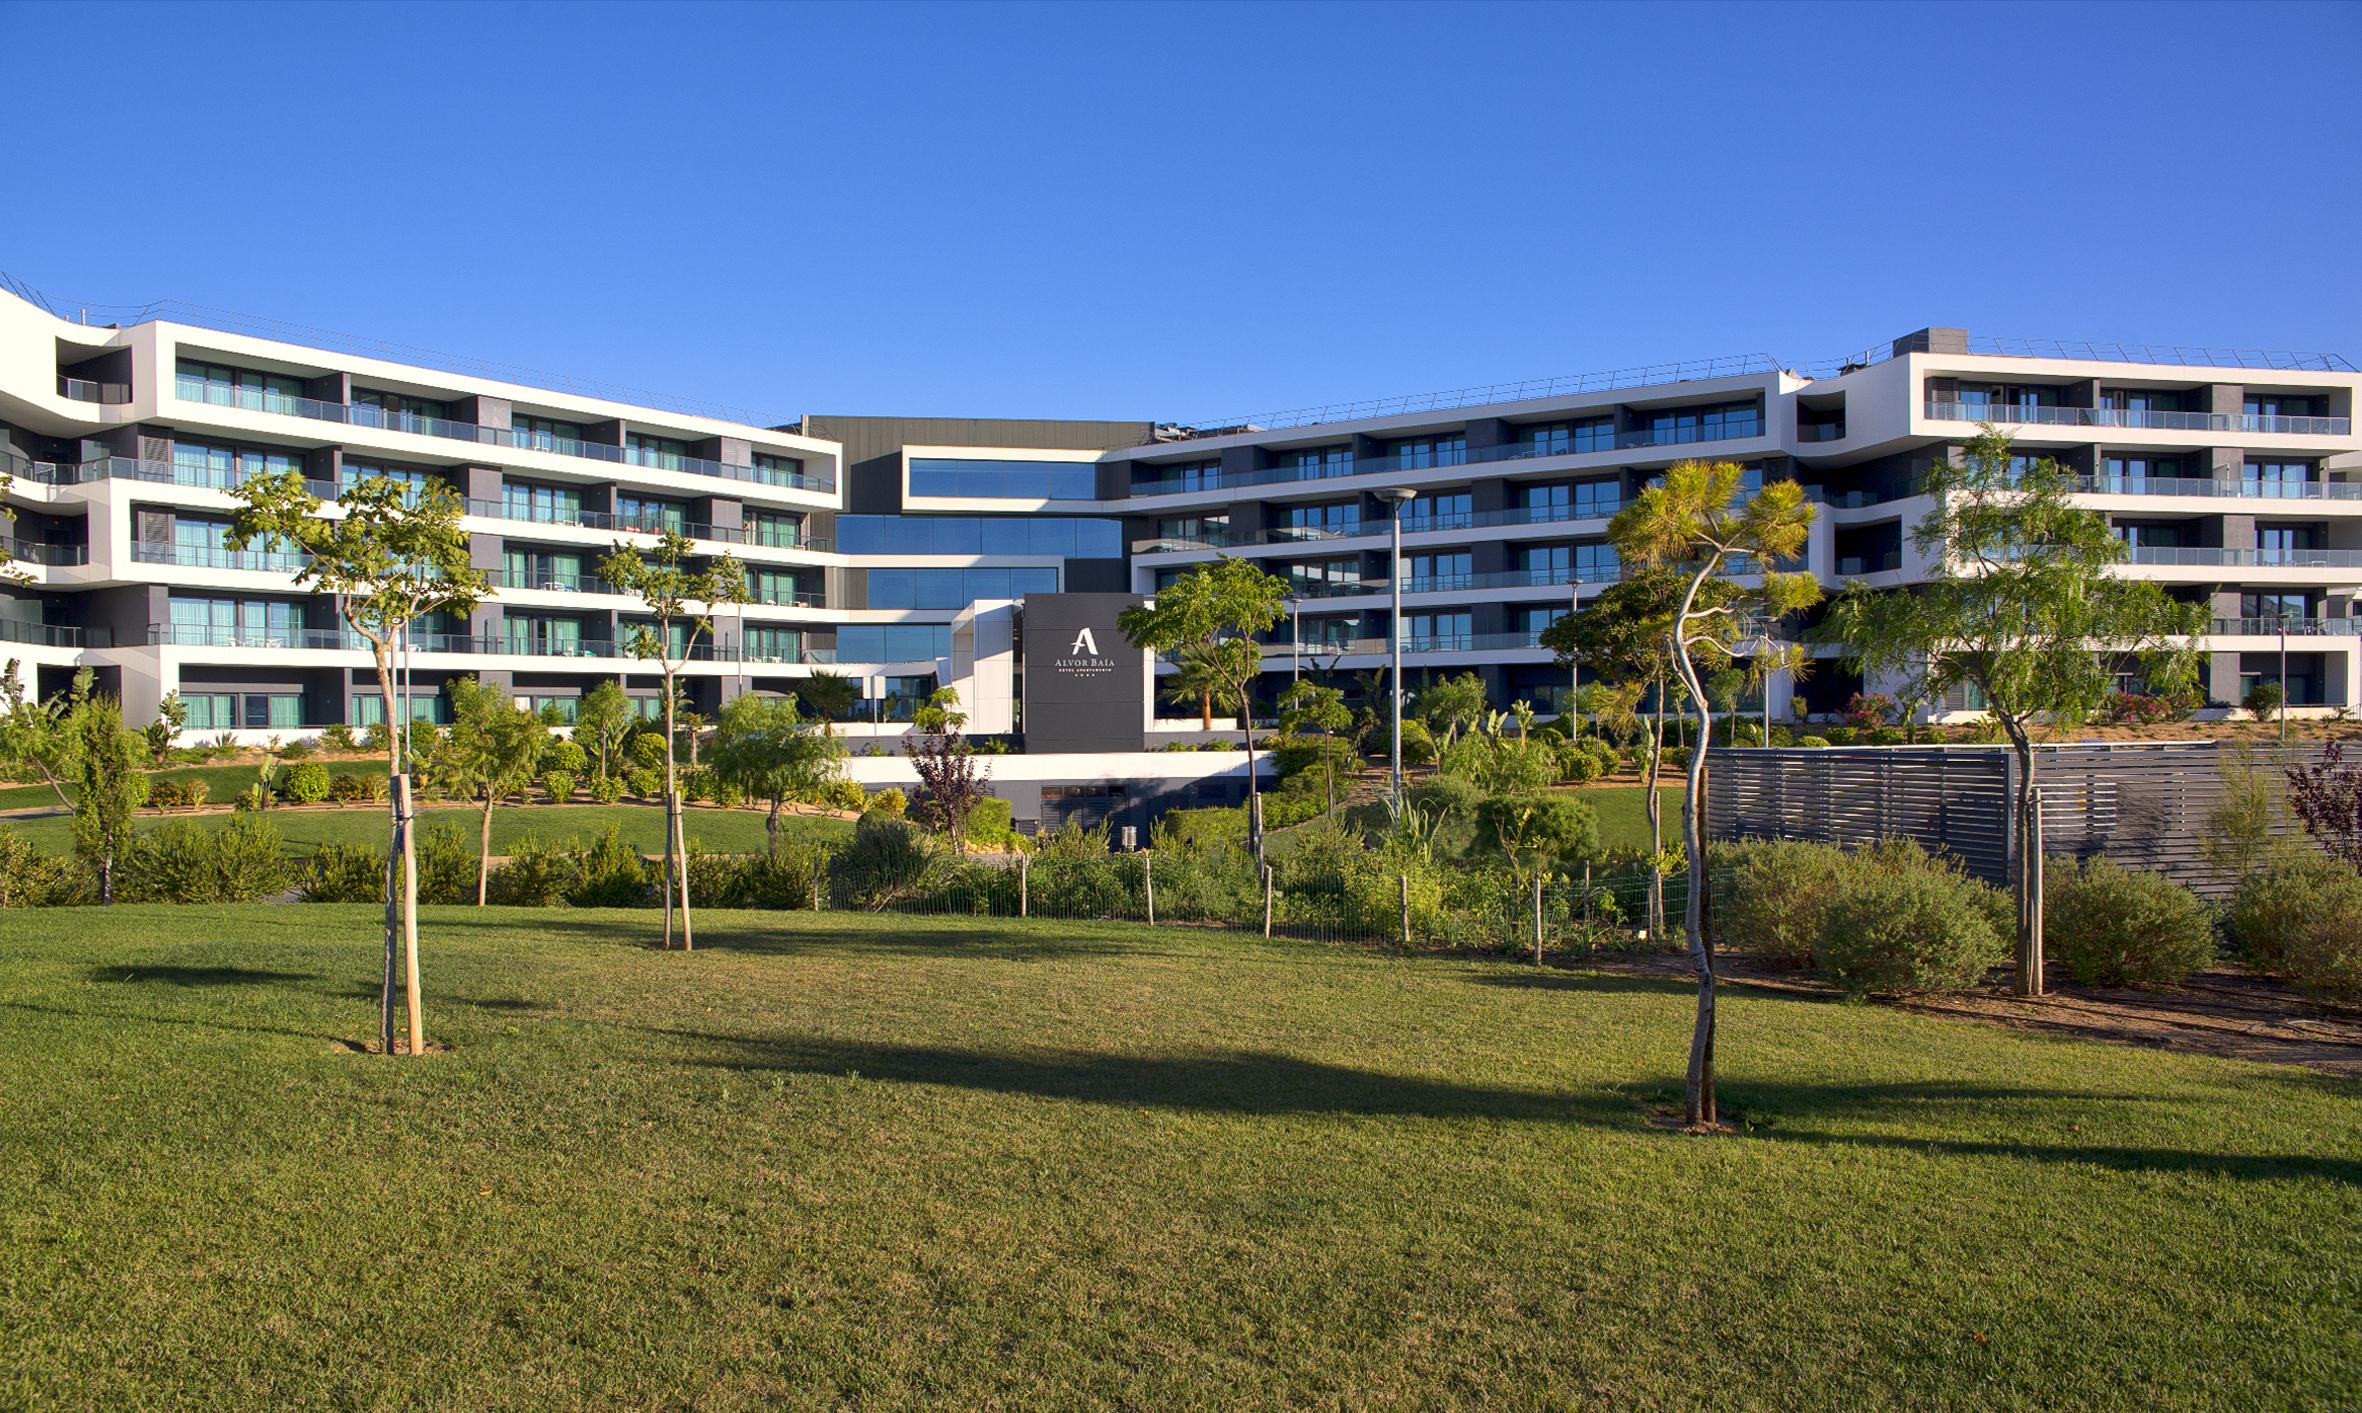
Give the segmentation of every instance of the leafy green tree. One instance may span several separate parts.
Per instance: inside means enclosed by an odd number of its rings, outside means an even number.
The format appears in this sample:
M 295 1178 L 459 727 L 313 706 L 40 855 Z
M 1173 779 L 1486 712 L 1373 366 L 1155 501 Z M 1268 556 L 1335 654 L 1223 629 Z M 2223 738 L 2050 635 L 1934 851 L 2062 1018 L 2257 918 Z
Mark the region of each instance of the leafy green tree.
M 687 854 L 676 760 L 678 673 L 697 652 L 698 640 L 711 630 L 711 609 L 747 600 L 746 578 L 736 559 L 726 554 L 697 570 L 687 566 L 696 549 L 692 539 L 668 528 L 647 555 L 634 545 L 619 542 L 601 564 L 600 574 L 620 591 L 638 597 L 651 622 L 633 627 L 625 643 L 632 657 L 655 663 L 662 675 L 664 805 L 666 812 L 664 880 L 664 946 L 672 946 L 675 895 L 677 891 L 682 950 L 693 949 Z
M 1439 738 L 1439 749 L 1447 751 L 1462 731 L 1483 720 L 1489 707 L 1483 682 L 1475 672 L 1464 672 L 1458 675 L 1423 685 L 1416 694 L 1415 711 Z
M 921 785 L 920 812 L 922 820 L 943 833 L 955 851 L 965 846 L 968 816 L 988 793 L 989 769 L 979 771 L 973 749 L 961 733 L 967 719 L 954 689 L 938 686 L 914 715 L 915 740 L 908 748 L 908 757 Z
M 2019 778 L 2015 804 L 2016 992 L 2031 996 L 2043 991 L 2042 864 L 2036 734 L 2069 731 L 2087 723 L 2112 699 L 2119 672 L 2142 671 L 2152 691 L 2171 694 L 2195 684 L 2200 658 L 2187 639 L 2207 629 L 2206 605 L 2177 603 L 2157 584 L 2116 574 L 2126 551 L 2102 514 L 2073 504 L 2074 475 L 2049 459 L 2014 464 L 2007 436 L 1987 424 L 1956 463 L 1938 462 L 1923 485 L 1935 506 L 1912 532 L 1913 545 L 1932 560 L 1931 579 L 1904 592 L 1850 589 L 1834 602 L 1821 630 L 1863 675 L 1893 677 L 1905 698 L 1934 703 L 1956 689 L 1975 689 L 2014 750 Z
M 188 708 L 176 689 L 165 694 L 158 704 L 156 717 L 143 731 L 151 763 L 160 766 L 165 762 L 178 733 L 185 727 Z
M 542 756 L 551 738 L 548 726 L 538 715 L 519 706 L 510 690 L 464 676 L 449 684 L 453 720 L 427 761 L 428 775 L 440 788 L 457 797 L 475 799 L 481 807 L 477 906 L 485 906 L 488 890 L 489 848 L 494 808 L 498 801 L 529 789 L 536 777 Z
M 375 664 L 386 724 L 399 726 L 394 655 L 413 624 L 434 613 L 467 615 L 489 590 L 487 576 L 473 565 L 460 495 L 440 481 L 418 488 L 377 475 L 350 483 L 337 498 L 341 514 L 328 518 L 299 471 L 250 478 L 240 487 L 241 504 L 223 538 L 226 549 L 243 550 L 259 541 L 268 550 L 291 544 L 304 555 L 295 581 L 331 598 L 348 629 L 369 644 Z M 416 910 L 417 856 L 398 731 L 389 731 L 387 750 L 392 789 L 385 970 L 381 996 L 381 1053 L 392 1053 L 396 935 L 400 934 L 411 1055 L 423 1054 L 426 1046 L 419 976 Z M 397 856 L 402 883 L 397 890 L 393 877 Z
M 131 840 L 133 813 L 147 797 L 147 779 L 139 770 L 139 740 L 125 729 L 118 701 L 103 694 L 86 694 L 73 704 L 65 722 L 73 737 L 79 789 L 74 805 L 74 834 L 76 851 L 94 871 L 99 903 L 113 903 L 115 864 Z
M 1729 743 L 1736 746 L 1737 705 L 1747 685 L 1747 673 L 1734 664 L 1709 673 L 1705 677 L 1706 694 L 1713 711 L 1720 713 L 1727 719 Z
M 1521 889 L 1531 885 L 1535 878 L 1583 861 L 1598 852 L 1597 818 L 1589 806 L 1564 793 L 1533 791 L 1487 797 L 1476 809 L 1478 843 L 1505 858 Z
M 835 774 L 837 760 L 844 754 L 842 742 L 801 715 L 796 696 L 768 697 L 746 692 L 725 704 L 708 752 L 708 762 L 719 778 L 737 785 L 750 798 L 768 800 L 767 831 L 769 856 L 777 859 L 781 816 L 787 800 L 814 793 Z
M 1195 653 L 1204 657 L 1229 698 L 1239 701 L 1247 754 L 1250 836 L 1259 862 L 1263 855 L 1262 807 L 1257 776 L 1252 696 L 1261 668 L 1261 651 L 1256 638 L 1284 618 L 1290 586 L 1285 580 L 1270 575 L 1244 559 L 1224 555 L 1210 565 L 1198 565 L 1158 592 L 1152 603 L 1126 608 L 1119 617 L 1119 628 L 1134 646 L 1164 655 Z
M 572 736 L 591 756 L 594 777 L 609 777 L 619 772 L 622 766 L 621 752 L 634 724 L 630 702 L 621 685 L 612 679 L 600 681 L 584 692 L 578 702 Z
M 49 787 L 61 807 L 69 810 L 74 806 L 63 785 L 77 773 L 77 735 L 68 727 L 75 709 L 89 694 L 94 675 L 87 667 L 76 672 L 69 689 L 44 702 L 27 692 L 18 661 L 11 659 L 0 677 L 0 697 L 4 697 L 5 714 L 0 716 L 0 762 L 16 770 L 37 776 Z
M 1303 678 L 1292 685 L 1279 699 L 1281 729 L 1291 735 L 1316 735 L 1341 746 L 1340 733 L 1350 730 L 1354 721 L 1353 713 L 1345 706 L 1343 692 Z M 1333 813 L 1336 805 L 1335 786 L 1336 750 L 1324 747 L 1321 758 L 1325 781 L 1327 809 Z
M 1689 753 L 1682 810 L 1683 838 L 1691 872 L 1684 915 L 1688 949 L 1698 980 L 1698 1004 L 1687 1077 L 1687 1119 L 1692 1126 L 1717 1123 L 1714 1063 L 1716 976 L 1703 913 L 1707 882 L 1702 793 L 1712 706 L 1702 671 L 1726 668 L 1749 616 L 1772 619 L 1812 606 L 1822 595 L 1811 574 L 1780 572 L 1775 565 L 1803 554 L 1814 512 L 1800 485 L 1787 479 L 1768 482 L 1754 496 L 1741 499 L 1743 469 L 1734 462 L 1677 462 L 1611 521 L 1608 534 L 1626 565 L 1672 574 L 1681 591 L 1666 627 L 1671 668 L 1694 709 L 1698 747 Z

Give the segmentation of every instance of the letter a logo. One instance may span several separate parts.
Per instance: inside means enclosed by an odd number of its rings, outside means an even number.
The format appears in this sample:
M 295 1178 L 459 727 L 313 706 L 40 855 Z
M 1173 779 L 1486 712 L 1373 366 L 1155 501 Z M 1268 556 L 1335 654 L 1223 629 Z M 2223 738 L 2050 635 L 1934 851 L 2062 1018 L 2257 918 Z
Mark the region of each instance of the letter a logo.
M 1098 651 L 1092 629 L 1087 626 L 1081 628 L 1069 650 L 1070 655 L 1081 655 L 1098 656 Z

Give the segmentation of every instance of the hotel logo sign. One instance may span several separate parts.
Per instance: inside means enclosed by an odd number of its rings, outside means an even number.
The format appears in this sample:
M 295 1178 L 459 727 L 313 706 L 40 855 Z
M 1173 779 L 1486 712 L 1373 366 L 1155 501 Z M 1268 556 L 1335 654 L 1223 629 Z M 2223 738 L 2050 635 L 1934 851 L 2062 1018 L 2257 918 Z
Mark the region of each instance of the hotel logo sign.
M 1063 674 L 1079 677 L 1095 677 L 1110 674 L 1116 666 L 1114 658 L 1101 654 L 1092 627 L 1086 625 L 1079 628 L 1065 654 L 1056 659 L 1054 666 Z

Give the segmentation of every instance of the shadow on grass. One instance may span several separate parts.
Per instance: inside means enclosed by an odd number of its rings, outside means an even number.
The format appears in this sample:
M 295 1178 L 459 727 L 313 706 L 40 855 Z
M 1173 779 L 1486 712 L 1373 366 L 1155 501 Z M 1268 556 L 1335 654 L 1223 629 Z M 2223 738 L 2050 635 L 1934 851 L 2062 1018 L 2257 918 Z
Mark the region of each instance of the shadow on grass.
M 696 951 L 788 956 L 823 952 L 949 955 L 1025 960 L 1098 955 L 1136 957 L 1175 955 L 1127 938 L 1122 923 L 1057 923 L 983 917 L 910 916 L 888 913 L 762 912 L 720 909 L 699 913 L 694 937 Z M 512 917 L 448 917 L 436 919 L 438 929 L 513 931 L 521 927 L 549 938 L 655 950 L 662 944 L 662 914 L 657 909 L 608 912 L 550 909 L 527 924 Z
M 1545 971 L 1521 970 L 1483 973 L 1468 978 L 1471 984 L 1499 988 L 1589 994 L 1642 994 L 1694 998 L 1697 988 L 1694 980 L 1686 977 L 1654 977 L 1590 971 Z
M 1006 1052 L 794 1038 L 768 1039 L 683 1030 L 652 1031 L 694 1047 L 693 1063 L 743 1071 L 843 1076 L 1129 1107 L 1247 1115 L 1318 1114 L 1564 1124 L 1634 1133 L 1655 1132 L 1644 1123 L 1644 1104 L 1673 1095 L 1601 1087 L 1553 1093 L 1377 1073 L 1285 1055 L 1252 1051 L 1156 1056 L 1077 1052 Z M 1919 1154 L 2096 1166 L 2131 1173 L 2202 1173 L 2244 1180 L 2316 1179 L 2362 1186 L 2362 1158 L 2308 1154 L 2242 1154 L 2076 1142 L 2014 1141 L 1950 1137 L 1996 1106 L 2023 1109 L 2026 1128 L 2067 1132 L 2102 1106 L 2144 1101 L 2146 1096 L 1967 1082 L 1938 1081 L 1871 1085 L 1725 1084 L 1726 1107 L 1751 1125 L 1747 1136 L 1728 1140 L 1889 1149 Z
M 192 987 L 263 985 L 324 980 L 319 974 L 223 966 L 140 965 L 91 967 L 85 975 L 90 982 L 114 984 L 134 983 Z

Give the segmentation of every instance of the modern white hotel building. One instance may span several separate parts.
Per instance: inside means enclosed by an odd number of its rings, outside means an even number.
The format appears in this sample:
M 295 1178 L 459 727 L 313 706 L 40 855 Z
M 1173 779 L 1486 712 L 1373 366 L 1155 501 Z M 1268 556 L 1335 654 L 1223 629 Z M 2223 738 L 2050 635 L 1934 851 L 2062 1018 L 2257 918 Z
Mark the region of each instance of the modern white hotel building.
M 808 416 L 781 427 L 458 372 L 171 317 L 98 326 L 29 298 L 0 293 L 0 416 L 18 582 L 0 587 L 0 650 L 45 692 L 90 665 L 138 722 L 171 690 L 191 706 L 191 731 L 295 735 L 380 712 L 371 662 L 282 556 L 222 549 L 236 486 L 254 472 L 299 469 L 323 495 L 361 475 L 442 480 L 465 497 L 476 559 L 498 590 L 466 620 L 429 624 L 414 645 L 414 689 L 430 714 L 450 676 L 481 674 L 562 712 L 600 677 L 653 707 L 656 678 L 619 653 L 635 607 L 595 577 L 609 546 L 671 527 L 745 562 L 753 602 L 726 610 L 688 679 L 702 710 L 742 691 L 789 692 L 816 670 L 853 677 L 863 697 L 847 731 L 880 734 L 939 682 L 960 688 L 979 730 L 1052 751 L 1046 707 L 1026 729 L 1023 602 L 1052 594 L 1140 594 L 1218 553 L 1248 556 L 1297 585 L 1296 611 L 1269 646 L 1267 679 L 1378 667 L 1399 630 L 1408 672 L 1477 670 L 1495 698 L 1558 706 L 1567 678 L 1535 640 L 1550 620 L 1618 575 L 1606 519 L 1665 465 L 1691 455 L 1739 461 L 1758 479 L 1798 479 L 1819 503 L 1806 563 L 1827 584 L 1905 585 L 1928 572 L 1908 534 L 1928 506 L 1917 477 L 1989 420 L 2071 467 L 2132 548 L 2126 568 L 2211 605 L 2209 696 L 2225 705 L 2286 662 L 2291 701 L 2319 709 L 2362 704 L 2362 448 L 2351 423 L 2362 376 L 2333 356 L 1987 342 L 1935 327 L 1826 367 L 1741 358 L 1188 426 L 1164 423 Z M 1856 686 L 1832 665 L 1772 694 L 1780 717 L 1834 710 Z M 1403 619 L 1391 624 L 1387 490 L 1405 487 Z M 1142 717 L 1135 750 L 1197 733 L 1184 708 L 1121 707 Z

